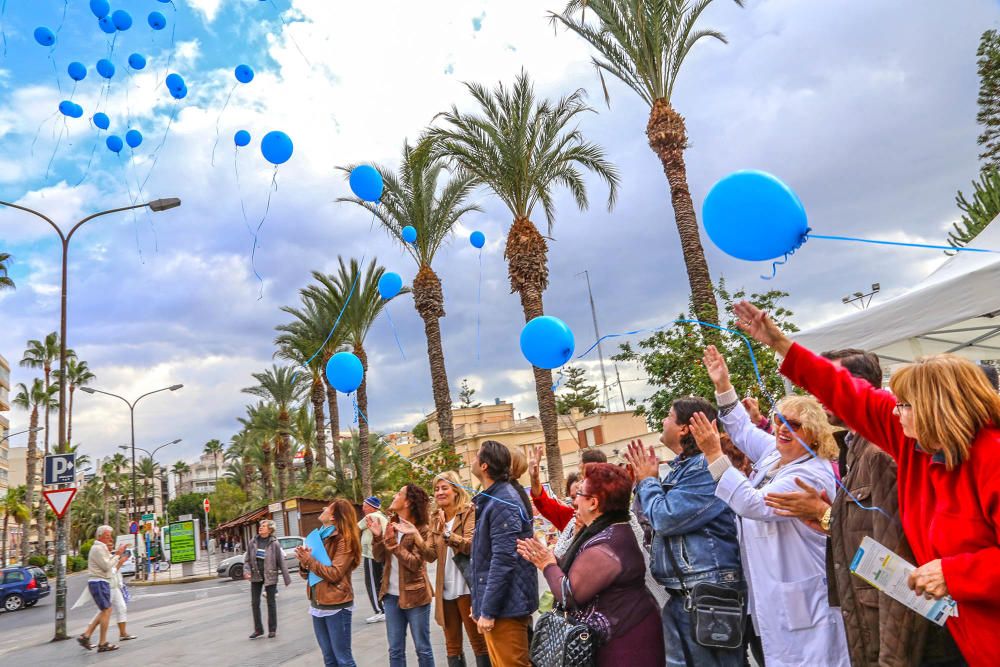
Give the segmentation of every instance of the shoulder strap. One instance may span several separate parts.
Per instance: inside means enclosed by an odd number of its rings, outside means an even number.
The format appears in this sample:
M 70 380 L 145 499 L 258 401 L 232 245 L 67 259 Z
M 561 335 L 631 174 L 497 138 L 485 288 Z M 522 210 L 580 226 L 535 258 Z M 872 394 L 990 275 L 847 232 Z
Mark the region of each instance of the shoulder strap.
M 670 544 L 669 536 L 664 538 L 666 551 L 680 584 L 682 592 L 687 595 L 688 591 L 684 581 L 684 577 L 681 569 L 673 553 L 671 544 Z

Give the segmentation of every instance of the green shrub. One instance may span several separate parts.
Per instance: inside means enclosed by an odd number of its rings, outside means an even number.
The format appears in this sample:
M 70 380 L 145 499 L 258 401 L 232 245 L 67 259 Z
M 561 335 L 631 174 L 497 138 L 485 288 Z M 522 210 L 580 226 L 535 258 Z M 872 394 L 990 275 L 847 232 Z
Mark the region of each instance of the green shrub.
M 94 539 L 92 538 L 83 542 L 80 548 L 80 554 L 84 559 L 88 558 L 90 550 L 94 543 Z
M 30 556 L 27 560 L 27 564 L 30 566 L 35 566 L 44 568 L 48 564 L 48 560 L 46 556 L 38 554 Z
M 69 572 L 79 572 L 87 569 L 88 565 L 87 559 L 76 555 L 72 555 L 68 557 L 67 566 Z

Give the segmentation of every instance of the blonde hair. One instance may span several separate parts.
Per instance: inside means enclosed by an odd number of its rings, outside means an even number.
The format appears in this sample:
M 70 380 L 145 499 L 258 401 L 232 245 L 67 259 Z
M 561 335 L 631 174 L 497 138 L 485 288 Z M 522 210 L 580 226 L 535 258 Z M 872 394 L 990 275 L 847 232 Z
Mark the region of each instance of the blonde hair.
M 508 449 L 511 457 L 510 474 L 510 479 L 515 481 L 520 479 L 528 470 L 528 465 L 527 458 L 523 451 L 520 447 L 513 447 L 505 445 Z
M 975 363 L 952 354 L 941 354 L 924 357 L 897 370 L 890 379 L 890 387 L 900 403 L 909 403 L 912 407 L 913 426 L 917 441 L 923 450 L 932 453 L 939 451 L 944 455 L 947 469 L 951 469 L 969 457 L 969 449 L 978 432 L 984 427 L 1000 425 L 1000 397 L 993 389 L 984 373 Z
M 801 422 L 807 443 L 820 458 L 831 460 L 838 458 L 839 448 L 833 436 L 833 428 L 829 422 L 827 415 L 819 401 L 810 396 L 793 396 L 785 397 L 778 401 L 776 408 L 779 413 L 792 412 L 797 417 L 796 421 Z
M 467 490 L 462 483 L 457 473 L 453 471 L 446 471 L 435 476 L 432 485 L 432 489 L 435 487 L 438 481 L 445 481 L 453 488 L 456 494 L 456 506 L 458 510 L 462 510 L 470 504 L 471 500 Z

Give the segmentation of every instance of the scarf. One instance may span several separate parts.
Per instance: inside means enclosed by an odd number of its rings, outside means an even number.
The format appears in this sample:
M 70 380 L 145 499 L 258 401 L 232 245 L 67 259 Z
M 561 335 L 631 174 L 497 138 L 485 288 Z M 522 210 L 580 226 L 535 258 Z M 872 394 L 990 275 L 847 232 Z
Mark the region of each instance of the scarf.
M 560 565 L 564 575 L 568 575 L 573 562 L 585 543 L 613 524 L 618 523 L 628 523 L 630 513 L 626 510 L 603 513 L 592 522 L 579 531 L 570 545 Z

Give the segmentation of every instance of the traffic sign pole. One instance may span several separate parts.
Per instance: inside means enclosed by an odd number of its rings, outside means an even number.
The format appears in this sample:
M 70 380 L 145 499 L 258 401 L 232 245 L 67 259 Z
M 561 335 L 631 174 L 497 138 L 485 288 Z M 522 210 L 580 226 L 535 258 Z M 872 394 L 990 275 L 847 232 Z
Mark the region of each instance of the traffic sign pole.
M 56 578 L 55 631 L 54 641 L 68 638 L 66 629 L 67 603 L 66 567 L 67 559 L 67 535 L 69 531 L 69 517 L 67 513 L 71 501 L 76 492 L 76 488 L 68 489 L 63 488 L 64 482 L 75 483 L 75 453 L 47 455 L 44 460 L 44 484 L 57 487 L 43 493 L 57 515 L 56 528 L 55 563 Z M 61 404 L 65 393 L 61 382 L 60 389 L 60 402 L 59 441 L 56 448 L 62 449 L 65 421 L 65 414 Z M 44 546 L 44 527 L 39 527 L 39 543 Z M 63 330 L 60 340 L 61 349 L 65 350 L 65 331 Z M 60 370 L 65 368 L 64 353 L 61 357 Z M 64 501 L 61 511 L 57 505 Z M 54 504 L 50 494 L 57 498 Z M 65 309 L 65 293 L 62 307 Z M 64 282 L 66 268 L 64 263 Z
M 211 549 L 209 548 L 209 523 L 208 514 L 210 510 L 210 503 L 208 498 L 205 498 L 203 504 L 205 519 L 206 550 L 208 557 L 208 570 L 210 575 L 212 571 L 211 562 Z

